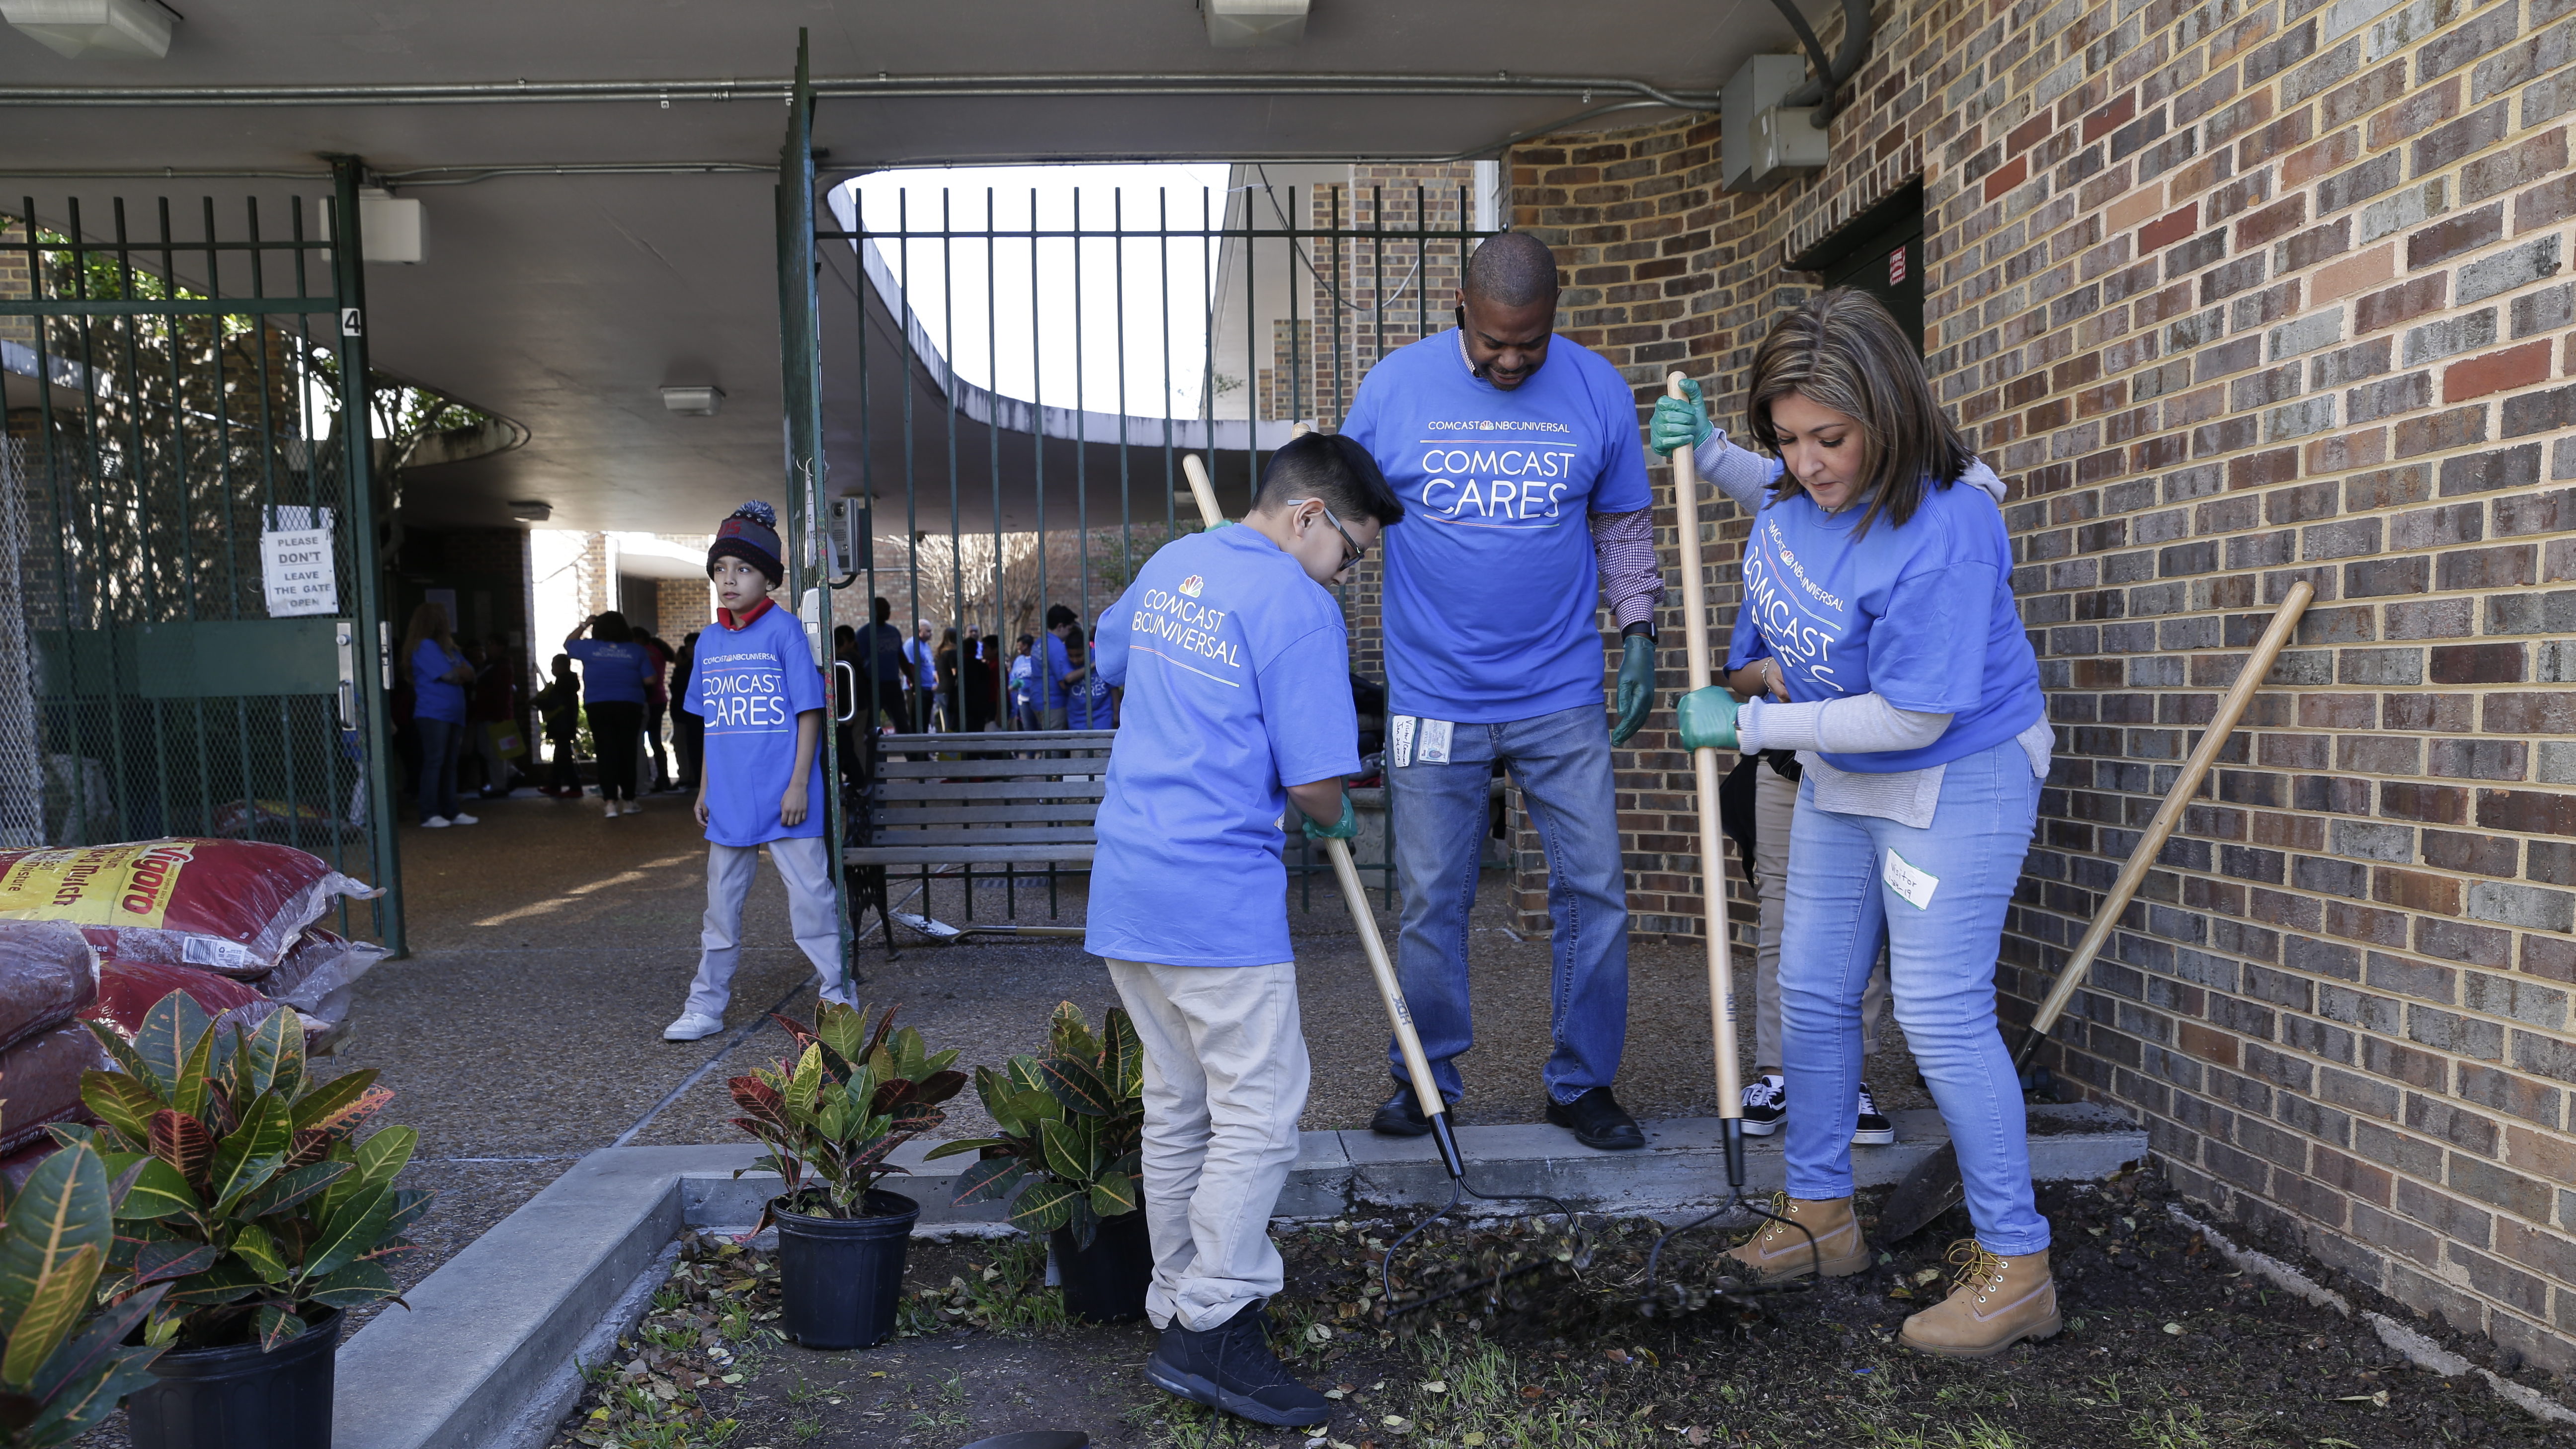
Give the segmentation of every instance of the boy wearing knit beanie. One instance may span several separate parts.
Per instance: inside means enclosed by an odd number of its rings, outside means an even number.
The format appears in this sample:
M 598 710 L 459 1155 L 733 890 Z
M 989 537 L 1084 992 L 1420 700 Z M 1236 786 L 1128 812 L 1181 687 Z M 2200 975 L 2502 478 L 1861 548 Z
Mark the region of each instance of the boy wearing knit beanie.
M 854 1005 L 843 985 L 838 917 L 830 873 L 819 745 L 827 695 L 800 622 L 767 597 L 784 576 L 774 508 L 754 500 L 721 523 L 706 562 L 719 607 L 715 624 L 700 636 L 682 699 L 705 723 L 696 813 L 710 843 L 707 910 L 702 924 L 702 956 L 682 1014 L 664 1030 L 667 1041 L 693 1041 L 721 1032 L 739 957 L 742 905 L 764 845 L 788 888 L 793 936 L 817 971 L 823 999 Z

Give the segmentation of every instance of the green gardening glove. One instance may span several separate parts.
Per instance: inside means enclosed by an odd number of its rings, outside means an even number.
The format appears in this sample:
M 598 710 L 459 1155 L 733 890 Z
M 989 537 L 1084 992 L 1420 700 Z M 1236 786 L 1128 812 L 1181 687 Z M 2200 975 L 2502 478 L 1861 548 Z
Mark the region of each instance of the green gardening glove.
M 1651 414 L 1648 430 L 1649 448 L 1668 455 L 1683 447 L 1695 448 L 1715 431 L 1707 417 L 1700 385 L 1696 380 L 1686 379 L 1683 384 L 1688 400 L 1676 399 L 1668 395 L 1658 400 Z
M 1342 796 L 1342 807 L 1338 820 L 1329 826 L 1320 825 L 1311 818 L 1304 819 L 1302 828 L 1306 837 L 1311 841 L 1340 840 L 1348 841 L 1356 838 L 1357 829 L 1355 811 L 1351 796 L 1346 787 Z
M 1655 690 L 1655 643 L 1644 635 L 1629 635 L 1624 640 L 1623 658 L 1618 677 L 1615 698 L 1618 720 L 1611 733 L 1613 746 L 1623 745 L 1642 728 L 1653 707 Z
M 1712 686 L 1682 694 L 1676 705 L 1677 729 L 1685 748 L 1694 750 L 1702 748 L 1733 750 L 1739 745 L 1736 724 L 1738 705 L 1731 693 L 1723 687 Z

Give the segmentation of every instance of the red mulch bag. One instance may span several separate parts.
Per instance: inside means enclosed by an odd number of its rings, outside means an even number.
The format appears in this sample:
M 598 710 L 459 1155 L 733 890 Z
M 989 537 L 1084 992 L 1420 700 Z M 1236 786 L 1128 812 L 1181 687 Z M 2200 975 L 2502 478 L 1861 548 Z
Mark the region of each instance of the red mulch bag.
M 134 1038 L 150 1009 L 173 991 L 185 991 L 223 1028 L 237 1023 L 246 1030 L 254 1027 L 276 1008 L 250 984 L 197 968 L 154 962 L 135 962 L 107 956 L 102 959 L 98 1000 L 82 1016 L 111 1026 L 129 1040 Z M 6 1082 L 0 1082 L 0 1096 L 7 1092 Z
M 387 955 L 384 949 L 371 943 L 349 940 L 323 927 L 308 927 L 289 949 L 277 969 L 257 982 L 257 989 L 265 996 L 291 1006 L 309 1020 L 336 1023 L 347 1018 L 353 983 Z
M 63 922 L 0 920 L 0 1050 L 67 1022 L 96 999 L 99 987 L 99 961 L 80 928 Z M 5 1116 L 0 1116 L 0 1128 L 8 1125 Z
M 86 1025 L 77 1022 L 34 1037 L 0 1053 L 0 1140 L 0 1158 L 48 1138 L 43 1129 L 50 1123 L 88 1118 L 80 1096 L 81 1077 L 87 1071 L 112 1069 L 112 1058 Z
M 0 919 L 58 920 L 93 929 L 92 943 L 118 957 L 192 965 L 232 975 L 255 976 L 269 971 L 301 930 L 324 914 L 337 896 L 370 897 L 378 893 L 307 852 L 252 840 L 163 839 L 94 847 L 0 851 Z
M 0 1184 L 5 1184 L 8 1194 L 13 1198 L 23 1190 L 34 1169 L 60 1147 L 49 1136 L 47 1138 L 0 1158 Z

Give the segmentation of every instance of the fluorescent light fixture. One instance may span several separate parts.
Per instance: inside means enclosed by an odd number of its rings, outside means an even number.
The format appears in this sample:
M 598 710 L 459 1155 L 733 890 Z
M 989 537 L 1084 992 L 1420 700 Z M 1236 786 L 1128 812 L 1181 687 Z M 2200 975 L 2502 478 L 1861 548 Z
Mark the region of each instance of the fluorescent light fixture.
M 1215 48 L 1262 48 L 1295 46 L 1302 41 L 1310 0 L 1201 0 L 1209 41 Z
M 721 389 L 713 386 L 664 386 L 660 390 L 664 406 L 673 414 L 683 416 L 711 416 L 716 414 L 725 395 Z
M 517 522 L 540 523 L 548 521 L 551 515 L 551 504 L 540 500 L 510 500 L 506 505 L 510 515 Z
M 159 59 L 167 55 L 175 14 L 152 0 L 0 0 L 0 18 L 60 55 L 74 59 L 92 56 Z

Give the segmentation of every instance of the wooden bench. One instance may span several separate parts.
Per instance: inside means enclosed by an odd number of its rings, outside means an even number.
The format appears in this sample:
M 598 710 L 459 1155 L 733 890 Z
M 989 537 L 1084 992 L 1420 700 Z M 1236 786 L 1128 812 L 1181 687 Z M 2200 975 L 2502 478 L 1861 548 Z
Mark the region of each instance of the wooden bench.
M 1097 843 L 1094 822 L 1104 795 L 1113 730 L 881 735 L 874 744 L 864 818 L 857 823 L 858 843 L 843 848 L 844 865 L 850 869 L 854 929 L 863 925 L 866 909 L 873 904 L 886 931 L 888 955 L 895 949 L 887 886 L 888 868 L 964 866 L 970 899 L 976 867 L 995 867 L 1008 883 L 1023 874 L 1090 867 Z

